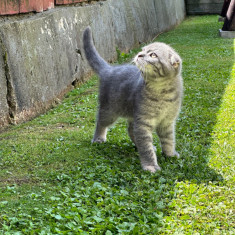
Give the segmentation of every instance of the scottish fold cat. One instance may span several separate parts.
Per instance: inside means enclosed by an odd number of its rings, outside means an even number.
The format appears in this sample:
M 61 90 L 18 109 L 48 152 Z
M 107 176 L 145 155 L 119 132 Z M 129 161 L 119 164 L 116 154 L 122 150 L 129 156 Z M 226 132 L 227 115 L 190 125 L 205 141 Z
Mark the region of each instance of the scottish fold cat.
M 158 42 L 153 43 L 142 48 L 142 51 L 137 54 L 133 61 L 135 65 L 126 64 L 124 65 L 110 65 L 99 55 L 94 46 L 90 27 L 87 27 L 83 34 L 83 42 L 85 55 L 91 67 L 100 76 L 99 97 L 99 107 L 97 117 L 96 128 L 92 142 L 101 143 L 106 141 L 107 128 L 111 125 L 120 117 L 125 117 L 128 121 L 128 132 L 131 139 L 137 147 L 139 154 L 142 168 L 153 173 L 161 169 L 157 162 L 157 158 L 153 141 L 152 132 L 155 131 L 159 137 L 162 151 L 165 155 L 170 157 L 179 155 L 175 150 L 175 123 L 181 107 L 182 96 L 183 92 L 183 84 L 181 74 L 182 62 L 180 56 L 168 45 Z

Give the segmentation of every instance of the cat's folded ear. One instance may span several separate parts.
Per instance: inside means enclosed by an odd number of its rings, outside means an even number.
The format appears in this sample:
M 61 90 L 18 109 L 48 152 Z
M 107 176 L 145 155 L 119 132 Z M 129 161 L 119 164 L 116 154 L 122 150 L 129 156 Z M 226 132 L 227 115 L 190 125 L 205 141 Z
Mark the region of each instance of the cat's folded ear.
M 175 55 L 170 55 L 170 62 L 172 66 L 176 69 L 180 66 L 181 61 L 179 57 Z

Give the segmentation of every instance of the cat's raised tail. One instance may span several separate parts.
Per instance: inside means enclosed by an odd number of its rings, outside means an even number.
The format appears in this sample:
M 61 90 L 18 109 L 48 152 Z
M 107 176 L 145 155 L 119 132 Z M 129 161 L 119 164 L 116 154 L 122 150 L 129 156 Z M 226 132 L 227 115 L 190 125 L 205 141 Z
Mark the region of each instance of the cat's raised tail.
M 101 75 L 102 71 L 103 71 L 109 67 L 111 66 L 100 56 L 95 47 L 93 43 L 91 28 L 88 26 L 85 30 L 83 34 L 83 45 L 86 57 L 91 67 L 97 74 Z

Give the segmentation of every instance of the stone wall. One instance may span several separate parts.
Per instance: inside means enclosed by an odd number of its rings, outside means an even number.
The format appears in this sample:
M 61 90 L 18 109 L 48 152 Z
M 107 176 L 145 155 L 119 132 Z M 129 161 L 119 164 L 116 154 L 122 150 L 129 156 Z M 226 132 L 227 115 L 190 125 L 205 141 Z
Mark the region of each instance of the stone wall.
M 181 22 L 185 16 L 185 7 L 184 0 L 161 0 L 109 0 L 97 2 L 83 6 L 72 6 L 56 8 L 46 12 L 35 14 L 26 15 L 15 17 L 0 18 L 0 84 L 1 88 L 0 99 L 0 129 L 10 124 L 17 123 L 28 120 L 49 109 L 58 99 L 62 98 L 64 94 L 73 88 L 74 82 L 84 82 L 92 72 L 84 58 L 82 47 L 82 33 L 86 26 L 90 25 L 92 29 L 94 38 L 95 45 L 102 56 L 110 62 L 115 60 L 117 55 L 116 48 L 118 48 L 122 51 L 127 51 L 140 43 L 150 41 L 159 33 L 170 29 Z

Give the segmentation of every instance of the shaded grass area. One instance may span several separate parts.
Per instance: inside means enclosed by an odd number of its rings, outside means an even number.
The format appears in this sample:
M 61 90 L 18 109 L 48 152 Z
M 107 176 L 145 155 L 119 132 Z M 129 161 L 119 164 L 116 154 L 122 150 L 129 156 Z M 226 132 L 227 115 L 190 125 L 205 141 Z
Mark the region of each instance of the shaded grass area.
M 177 123 L 177 150 L 181 155 L 180 159 L 169 159 L 161 156 L 157 137 L 154 138 L 162 171 L 152 175 L 141 170 L 137 153 L 127 134 L 125 120 L 121 120 L 108 132 L 108 142 L 101 145 L 90 143 L 94 129 L 97 103 L 97 77 L 93 77 L 90 81 L 69 93 L 62 103 L 47 113 L 30 122 L 11 128 L 0 135 L 0 232 L 6 234 L 60 234 L 222 234 L 235 234 L 235 228 L 235 180 L 234 176 L 235 156 L 234 136 L 235 130 L 234 115 L 235 105 L 234 45 L 232 40 L 218 38 L 218 30 L 221 26 L 216 16 L 189 17 L 173 31 L 160 35 L 156 40 L 168 43 L 177 50 L 183 59 L 183 74 L 185 87 L 183 107 Z M 126 54 L 119 52 L 119 63 L 129 60 L 139 49 Z

